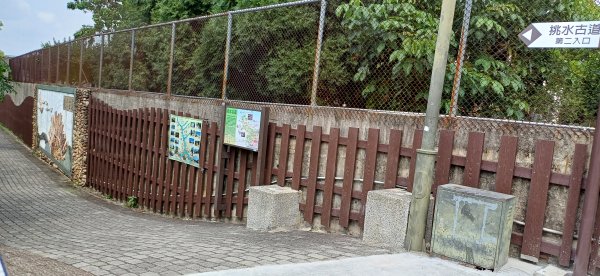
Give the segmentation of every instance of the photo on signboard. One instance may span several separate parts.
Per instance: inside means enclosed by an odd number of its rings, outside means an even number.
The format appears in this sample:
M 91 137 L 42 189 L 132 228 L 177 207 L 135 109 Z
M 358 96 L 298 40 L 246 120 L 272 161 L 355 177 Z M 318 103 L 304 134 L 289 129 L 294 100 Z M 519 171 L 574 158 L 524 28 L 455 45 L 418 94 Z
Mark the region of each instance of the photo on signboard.
M 193 118 L 174 115 L 170 115 L 170 118 L 172 131 L 170 136 L 169 143 L 177 146 L 178 147 L 169 154 L 169 159 L 190 165 L 198 167 L 199 153 L 199 148 L 201 139 L 201 134 L 202 120 Z

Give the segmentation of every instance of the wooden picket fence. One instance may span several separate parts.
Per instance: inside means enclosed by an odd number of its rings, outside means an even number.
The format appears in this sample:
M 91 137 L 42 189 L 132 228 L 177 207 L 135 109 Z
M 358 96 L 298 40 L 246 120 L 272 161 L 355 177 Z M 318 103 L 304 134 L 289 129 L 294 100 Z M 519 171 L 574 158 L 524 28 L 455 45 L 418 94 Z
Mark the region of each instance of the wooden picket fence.
M 4 99 L 0 103 L 0 124 L 9 129 L 27 145 L 27 146 L 32 147 L 32 143 L 34 135 L 33 126 L 34 99 L 31 97 L 26 97 L 20 105 L 15 104 L 10 94 L 4 96 Z
M 124 201 L 133 196 L 137 198 L 139 206 L 156 212 L 189 217 L 202 217 L 221 216 L 219 210 L 224 209 L 225 216 L 230 217 L 235 206 L 247 205 L 246 185 L 251 184 L 252 162 L 256 157 L 254 153 L 246 151 L 233 151 L 223 157 L 229 161 L 222 170 L 228 185 L 235 181 L 239 188 L 232 190 L 233 185 L 228 186 L 226 190 L 227 194 L 219 198 L 215 197 L 216 181 L 218 172 L 217 147 L 220 137 L 219 130 L 215 122 L 205 122 L 202 127 L 202 135 L 200 157 L 200 168 L 167 159 L 168 141 L 169 111 L 164 109 L 116 110 L 97 100 L 92 98 L 89 109 L 89 120 L 88 185 L 117 200 Z M 236 217 L 243 218 L 243 208 L 237 208 Z M 218 211 L 213 211 L 218 200 L 223 203 L 219 205 Z M 178 115 L 191 116 L 179 112 Z
M 257 171 L 253 169 L 257 154 L 246 150 L 232 148 L 229 152 L 220 150 L 220 132 L 216 122 L 203 123 L 199 168 L 167 159 L 168 110 L 160 109 L 116 110 L 93 98 L 89 110 L 89 167 L 88 184 L 103 193 L 125 202 L 129 196 L 137 196 L 141 207 L 157 212 L 196 218 L 200 217 L 243 218 L 247 199 L 247 190 L 249 186 L 275 183 L 305 192 L 305 197 L 299 207 L 308 223 L 315 223 L 318 215 L 323 228 L 330 229 L 334 221 L 346 229 L 353 223 L 363 226 L 367 194 L 370 190 L 403 187 L 412 191 L 416 159 L 416 149 L 421 147 L 422 131 L 415 130 L 411 147 L 402 147 L 402 131 L 390 130 L 387 144 L 380 142 L 380 129 L 368 129 L 367 140 L 359 140 L 359 128 L 349 128 L 344 137 L 339 128 L 332 128 L 325 134 L 319 125 L 309 130 L 303 125 L 296 126 L 269 124 L 265 178 L 260 184 L 254 182 Z M 541 253 L 557 257 L 561 265 L 568 266 L 574 254 L 573 241 L 580 194 L 584 188 L 584 172 L 587 159 L 587 145 L 575 145 L 570 175 L 553 172 L 554 141 L 540 140 L 536 142 L 533 164 L 531 168 L 516 165 L 518 138 L 506 136 L 501 138 L 498 161 L 483 160 L 485 133 L 470 132 L 466 156 L 453 155 L 455 131 L 441 130 L 433 188 L 434 195 L 438 186 L 449 182 L 451 168 L 458 167 L 464 169 L 463 185 L 479 188 L 481 172 L 495 173 L 494 191 L 510 194 L 514 180 L 520 178 L 530 181 L 526 211 L 524 231 L 512 233 L 511 243 L 520 246 L 522 255 L 538 258 Z M 562 240 L 559 244 L 542 239 L 548 192 L 551 184 L 568 188 L 568 199 L 565 211 Z M 361 185 L 355 185 L 356 161 L 364 162 Z M 400 176 L 401 158 L 409 158 L 409 176 Z M 343 175 L 336 175 L 338 160 L 344 154 Z M 378 166 L 385 166 L 384 179 L 375 180 Z M 321 158 L 321 148 L 327 143 L 326 159 Z M 319 177 L 319 165 L 324 165 L 325 177 Z M 364 151 L 364 160 L 357 160 L 359 151 Z M 341 197 L 341 204 L 334 204 L 334 197 Z M 309 156 L 304 156 L 305 147 L 310 147 Z M 218 186 L 217 179 L 224 179 Z
M 277 134 L 281 139 L 278 166 L 273 166 L 273 157 L 270 153 L 267 160 L 272 176 L 276 178 L 278 184 L 283 186 L 286 180 L 291 178 L 291 187 L 296 190 L 305 187 L 307 196 L 305 203 L 300 206 L 306 221 L 312 223 L 314 214 L 320 214 L 323 227 L 329 228 L 332 218 L 337 218 L 342 227 L 348 227 L 349 220 L 356 220 L 362 226 L 364 222 L 364 216 L 367 193 L 376 187 L 374 177 L 378 162 L 377 154 L 386 154 L 385 160 L 379 159 L 386 167 L 383 188 L 405 187 L 408 191 L 412 191 L 416 159 L 416 149 L 420 148 L 422 137 L 422 131 L 415 132 L 411 148 L 401 147 L 403 134 L 398 130 L 391 130 L 388 141 L 395 141 L 390 144 L 379 144 L 380 130 L 369 128 L 366 140 L 358 140 L 359 130 L 350 127 L 347 137 L 341 137 L 339 128 L 331 128 L 328 134 L 323 134 L 321 127 L 315 126 L 312 131 L 307 131 L 305 126 L 300 125 L 294 130 L 289 125 L 277 126 L 271 124 L 269 141 L 274 141 Z M 512 233 L 511 243 L 521 246 L 521 254 L 538 258 L 543 253 L 558 257 L 560 265 L 568 266 L 574 252 L 572 246 L 579 201 L 584 179 L 584 171 L 587 160 L 587 145 L 579 144 L 574 147 L 571 175 L 552 172 L 552 163 L 554 152 L 554 141 L 540 140 L 536 143 L 533 169 L 516 165 L 518 138 L 509 136 L 501 137 L 498 161 L 482 161 L 485 133 L 471 132 L 468 137 L 468 146 L 466 156 L 453 155 L 455 131 L 441 130 L 433 188 L 434 195 L 438 186 L 449 182 L 451 166 L 464 168 L 464 177 L 462 185 L 479 188 L 481 172 L 495 173 L 495 191 L 511 195 L 513 180 L 520 177 L 531 182 L 528 194 L 524 233 Z M 568 187 L 568 198 L 565 214 L 562 240 L 559 245 L 542 239 L 544 218 L 547 205 L 548 190 L 551 184 Z M 302 155 L 295 155 L 293 160 L 288 159 L 288 148 L 291 140 L 295 140 L 295 153 L 304 152 L 305 143 L 311 145 L 308 177 L 303 179 L 301 174 L 303 162 Z M 353 189 L 356 155 L 359 149 L 366 150 L 362 189 L 358 191 Z M 334 185 L 339 145 L 345 147 L 345 161 L 342 187 Z M 398 176 L 398 165 L 401 157 L 410 158 L 410 168 L 408 178 Z M 317 174 L 319 162 L 326 162 L 325 181 L 317 184 Z M 328 144 L 327 160 L 320 160 L 320 146 L 323 142 Z M 332 209 L 332 198 L 334 194 L 342 197 L 341 208 Z M 353 199 L 361 202 L 360 212 L 350 212 L 350 204 Z M 323 193 L 322 204 L 315 204 L 315 196 L 318 191 Z M 292 171 L 281 169 L 288 167 L 288 162 L 292 162 Z M 269 142 L 269 153 L 273 152 L 274 143 Z

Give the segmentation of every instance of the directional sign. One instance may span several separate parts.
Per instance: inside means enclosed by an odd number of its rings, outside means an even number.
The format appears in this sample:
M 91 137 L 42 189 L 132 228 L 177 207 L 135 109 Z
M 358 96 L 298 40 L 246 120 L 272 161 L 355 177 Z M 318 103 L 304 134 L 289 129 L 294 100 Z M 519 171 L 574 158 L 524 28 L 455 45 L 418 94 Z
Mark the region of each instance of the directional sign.
M 583 22 L 560 22 L 534 23 L 528 26 L 524 31 L 519 34 L 519 38 L 530 48 L 600 48 L 600 21 L 587 21 Z

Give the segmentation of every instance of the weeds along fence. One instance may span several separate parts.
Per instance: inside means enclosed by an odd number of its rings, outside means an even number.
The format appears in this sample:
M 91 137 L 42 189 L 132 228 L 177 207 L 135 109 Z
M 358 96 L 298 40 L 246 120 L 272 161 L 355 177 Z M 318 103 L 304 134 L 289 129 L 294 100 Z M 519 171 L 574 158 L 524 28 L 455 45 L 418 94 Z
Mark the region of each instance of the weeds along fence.
M 78 39 L 31 52 L 10 60 L 13 80 L 23 82 L 48 83 L 143 91 L 189 96 L 260 102 L 412 112 L 425 112 L 441 2 L 385 0 L 376 2 L 304 0 L 210 15 L 99 34 Z M 441 113 L 449 115 L 441 127 L 455 129 L 467 124 L 482 131 L 492 126 L 484 120 L 467 122 L 460 117 L 488 118 L 538 124 L 555 124 L 573 126 L 593 126 L 598 99 L 597 84 L 600 79 L 594 68 L 600 67 L 600 52 L 588 50 L 527 49 L 517 36 L 529 23 L 538 22 L 594 20 L 600 16 L 600 7 L 591 0 L 574 1 L 558 0 L 550 4 L 541 0 L 526 1 L 506 0 L 481 1 L 459 0 L 457 4 Z M 596 32 L 599 26 L 582 26 L 586 32 Z M 510 127 L 505 127 L 506 134 L 515 134 Z M 571 135 L 580 135 L 576 130 Z

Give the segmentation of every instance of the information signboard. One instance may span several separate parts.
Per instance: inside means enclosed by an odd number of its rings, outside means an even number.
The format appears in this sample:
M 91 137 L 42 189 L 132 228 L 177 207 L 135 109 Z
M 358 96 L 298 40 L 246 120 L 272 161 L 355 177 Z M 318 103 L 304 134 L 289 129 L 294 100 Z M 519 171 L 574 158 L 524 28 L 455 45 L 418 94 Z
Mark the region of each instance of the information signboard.
M 247 149 L 258 152 L 259 148 L 259 143 L 261 128 L 262 111 L 246 109 L 242 109 L 228 106 L 227 105 L 225 115 L 224 140 L 224 144 Z
M 199 160 L 202 124 L 202 120 L 174 115 L 170 115 L 169 138 L 169 159 L 191 165 L 196 167 L 200 167 Z

